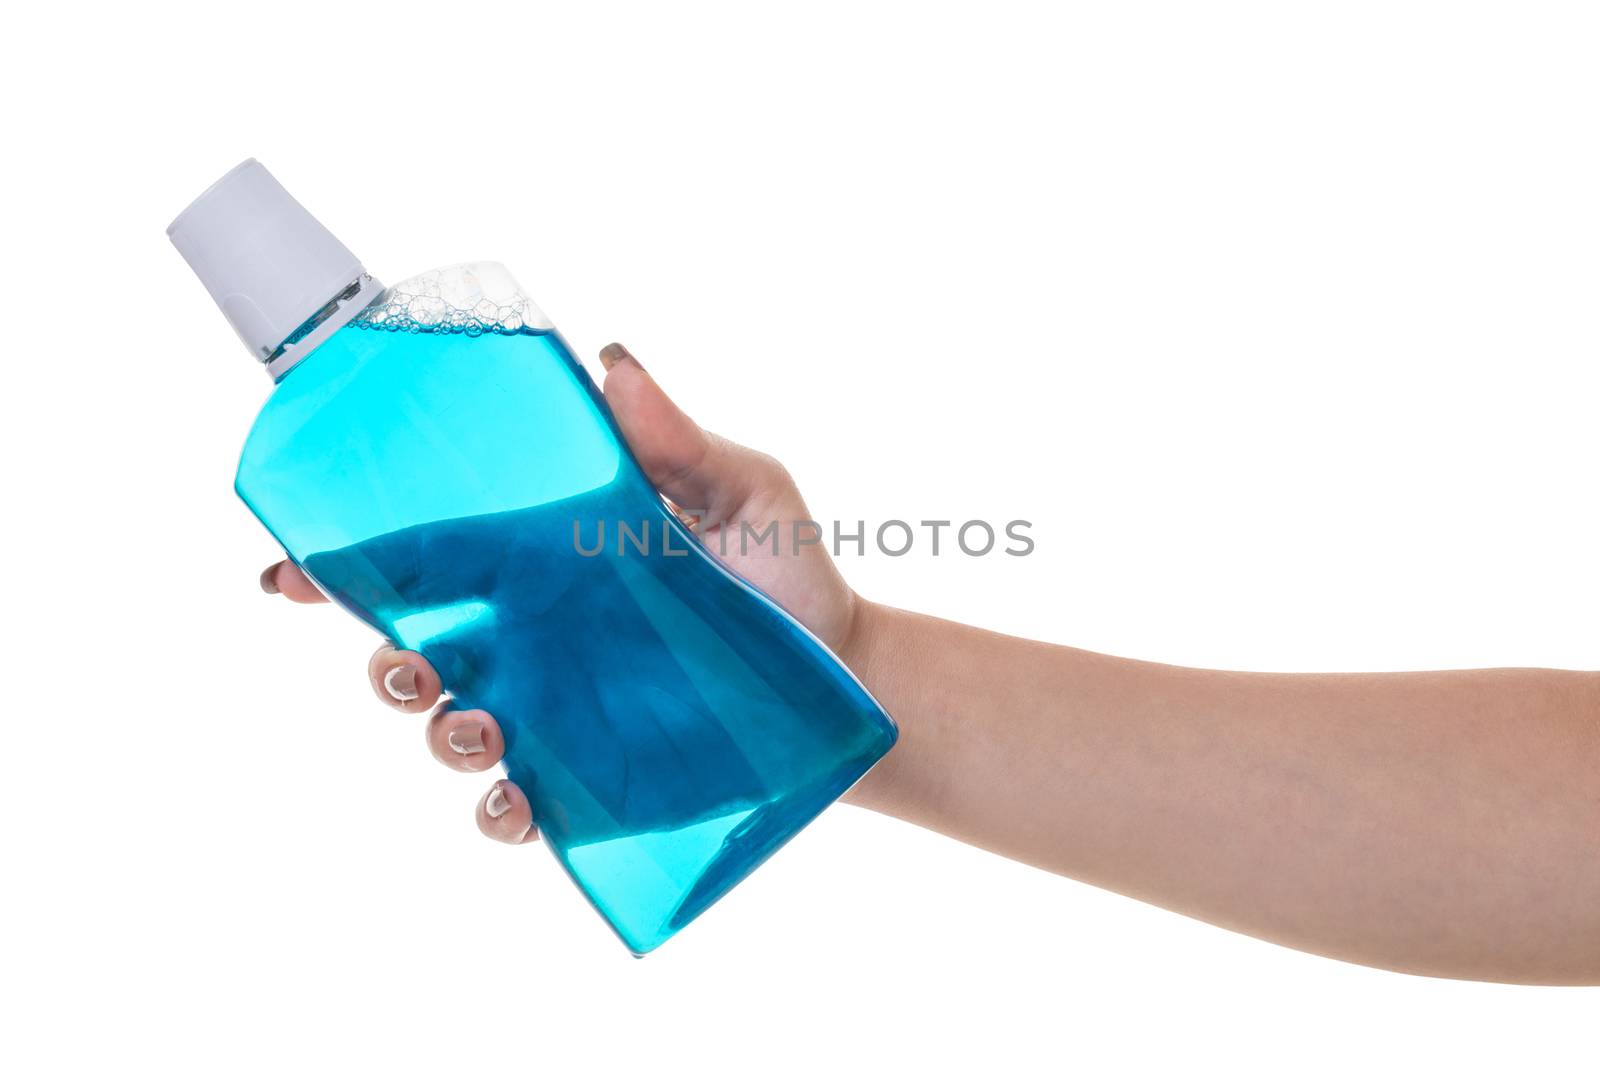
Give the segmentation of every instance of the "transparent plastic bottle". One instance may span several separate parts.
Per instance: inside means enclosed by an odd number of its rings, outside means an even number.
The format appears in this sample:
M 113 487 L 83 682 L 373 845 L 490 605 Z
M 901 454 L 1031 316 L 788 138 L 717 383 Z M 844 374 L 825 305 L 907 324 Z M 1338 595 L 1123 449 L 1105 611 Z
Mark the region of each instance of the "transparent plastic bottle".
M 253 351 L 264 357 L 277 382 L 245 445 L 236 484 L 239 495 L 325 593 L 401 647 L 418 651 L 435 666 L 457 704 L 493 713 L 505 734 L 507 776 L 528 794 L 542 836 L 581 890 L 634 953 L 648 953 L 701 913 L 860 778 L 895 743 L 896 726 L 836 657 L 770 599 L 730 571 L 682 526 L 642 474 L 587 372 L 501 266 L 484 263 L 433 271 L 385 290 L 252 160 L 205 193 L 168 231 Z M 323 277 L 284 296 L 257 278 L 297 271 Z

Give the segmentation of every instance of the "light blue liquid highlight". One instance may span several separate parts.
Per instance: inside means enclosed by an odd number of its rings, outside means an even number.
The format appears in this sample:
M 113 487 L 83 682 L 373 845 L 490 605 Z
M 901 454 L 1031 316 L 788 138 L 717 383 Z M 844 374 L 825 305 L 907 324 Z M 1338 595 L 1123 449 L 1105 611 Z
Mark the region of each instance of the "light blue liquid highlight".
M 507 776 L 529 795 L 543 838 L 588 898 L 634 953 L 649 952 L 701 913 L 861 777 L 894 744 L 896 726 L 829 651 L 766 597 L 728 570 L 679 525 L 638 469 L 588 376 L 555 332 L 410 332 L 354 325 L 339 330 L 280 382 L 247 441 L 236 484 L 242 498 L 324 590 L 395 643 L 428 657 L 459 706 L 493 713 L 505 734 Z M 649 555 L 615 535 L 619 520 L 638 532 L 649 520 Z M 574 548 L 574 520 L 589 550 L 605 522 L 605 550 L 588 558 Z

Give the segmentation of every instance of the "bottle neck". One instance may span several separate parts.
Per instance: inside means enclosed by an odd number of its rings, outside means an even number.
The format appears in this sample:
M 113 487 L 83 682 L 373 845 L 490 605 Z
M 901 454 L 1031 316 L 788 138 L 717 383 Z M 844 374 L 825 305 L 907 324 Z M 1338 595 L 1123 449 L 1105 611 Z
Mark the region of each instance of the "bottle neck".
M 336 294 L 272 351 L 263 353 L 262 361 L 275 382 L 314 351 L 319 345 L 382 295 L 384 287 L 369 274 L 363 273 Z

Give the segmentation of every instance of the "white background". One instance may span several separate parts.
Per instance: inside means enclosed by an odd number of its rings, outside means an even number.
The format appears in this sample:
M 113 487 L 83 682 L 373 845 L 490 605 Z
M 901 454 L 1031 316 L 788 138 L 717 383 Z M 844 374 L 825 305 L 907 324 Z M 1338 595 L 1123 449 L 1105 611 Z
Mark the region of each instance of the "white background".
M 1030 557 L 845 559 L 846 576 L 868 597 L 1036 638 L 1183 664 L 1276 670 L 1600 665 L 1597 338 L 1600 334 L 1600 31 L 1587 5 L 1445 3 L 802 6 L 459 3 L 38 5 L 6 16 L 3 413 L 9 722 L 4 748 L 0 1059 L 123 1062 L 142 1049 L 162 1062 L 611 1063 L 1130 1061 L 1592 1063 L 1600 1040 L 1600 991 L 1493 987 L 1380 973 L 1263 944 L 1048 875 L 855 809 L 835 809 L 690 930 L 645 962 L 629 958 L 540 849 L 492 846 L 471 825 L 482 782 L 443 771 L 423 751 L 420 723 L 377 706 L 362 671 L 376 638 L 331 609 L 298 609 L 255 589 L 274 544 L 230 493 L 236 450 L 268 386 L 162 234 L 168 220 L 221 172 L 255 154 L 384 279 L 471 257 L 505 259 L 583 356 L 622 339 L 704 425 L 783 458 L 823 518 L 1032 520 L 1039 549 Z

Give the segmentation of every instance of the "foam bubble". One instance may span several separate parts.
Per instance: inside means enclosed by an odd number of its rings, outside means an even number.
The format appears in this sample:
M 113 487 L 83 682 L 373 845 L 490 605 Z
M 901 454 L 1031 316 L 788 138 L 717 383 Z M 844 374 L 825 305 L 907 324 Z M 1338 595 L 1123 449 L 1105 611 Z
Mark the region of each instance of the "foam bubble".
M 502 265 L 491 261 L 437 269 L 420 274 L 387 289 L 375 302 L 357 315 L 351 322 L 355 327 L 396 331 L 462 333 L 474 336 L 487 332 L 504 333 L 553 330 L 553 326 Z

